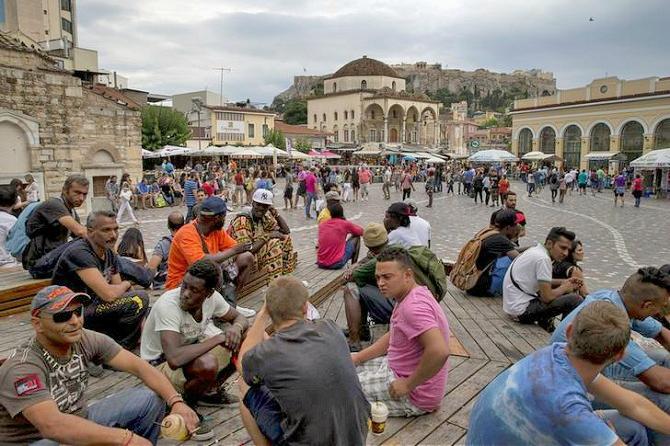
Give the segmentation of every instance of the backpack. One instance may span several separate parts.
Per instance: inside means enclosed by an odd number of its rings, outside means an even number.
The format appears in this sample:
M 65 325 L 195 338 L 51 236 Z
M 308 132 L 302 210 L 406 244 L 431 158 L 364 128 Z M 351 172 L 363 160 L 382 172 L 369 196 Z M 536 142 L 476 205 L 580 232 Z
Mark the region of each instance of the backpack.
M 12 256 L 21 261 L 22 254 L 28 244 L 30 239 L 26 233 L 26 223 L 29 218 L 37 207 L 44 202 L 35 202 L 30 204 L 22 211 L 17 220 L 9 232 L 5 243 L 5 247 Z
M 424 246 L 412 246 L 407 250 L 413 263 L 415 264 L 414 272 L 417 282 L 429 288 L 431 292 L 438 302 L 442 300 L 447 290 L 447 278 L 442 261 L 428 248 Z
M 455 263 L 450 275 L 451 282 L 458 288 L 464 291 L 472 289 L 476 284 L 480 276 L 487 269 L 481 270 L 477 270 L 476 261 L 480 254 L 482 242 L 489 237 L 498 233 L 497 229 L 490 227 L 486 227 L 475 234 L 474 238 L 468 241 L 461 250 Z

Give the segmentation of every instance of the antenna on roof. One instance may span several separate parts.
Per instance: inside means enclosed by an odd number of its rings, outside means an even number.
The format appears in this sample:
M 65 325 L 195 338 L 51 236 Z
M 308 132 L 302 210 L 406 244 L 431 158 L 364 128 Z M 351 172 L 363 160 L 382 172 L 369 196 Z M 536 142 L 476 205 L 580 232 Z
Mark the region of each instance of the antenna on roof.
M 213 70 L 220 71 L 220 106 L 223 106 L 223 89 L 224 71 L 231 72 L 232 70 L 233 69 L 229 68 L 219 67 L 221 68 L 216 68 Z

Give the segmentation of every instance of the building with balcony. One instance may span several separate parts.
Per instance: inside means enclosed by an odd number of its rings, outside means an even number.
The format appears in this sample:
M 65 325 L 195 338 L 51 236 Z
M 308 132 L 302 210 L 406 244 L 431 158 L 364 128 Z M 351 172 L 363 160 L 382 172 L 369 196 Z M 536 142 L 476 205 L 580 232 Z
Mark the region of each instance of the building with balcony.
M 439 143 L 439 121 L 440 103 L 429 99 L 426 95 L 406 92 L 406 80 L 399 76 L 393 68 L 383 62 L 363 56 L 362 58 L 349 62 L 324 81 L 324 95 L 308 97 L 308 128 L 333 133 L 332 142 L 351 143 L 364 143 L 375 142 L 416 144 L 437 147 Z
M 670 77 L 653 77 L 626 81 L 613 76 L 594 80 L 584 87 L 556 91 L 553 95 L 515 101 L 513 110 L 512 151 L 519 156 L 531 151 L 541 151 L 548 154 L 555 154 L 563 158 L 565 166 L 583 168 L 605 166 L 614 158 L 624 165 L 654 148 L 670 148 Z

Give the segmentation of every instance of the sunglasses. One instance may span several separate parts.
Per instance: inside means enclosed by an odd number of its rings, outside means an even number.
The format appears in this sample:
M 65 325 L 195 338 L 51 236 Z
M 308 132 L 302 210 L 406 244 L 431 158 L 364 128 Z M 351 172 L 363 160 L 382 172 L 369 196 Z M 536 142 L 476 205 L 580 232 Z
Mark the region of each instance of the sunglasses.
M 51 315 L 54 323 L 60 324 L 67 322 L 71 319 L 73 314 L 76 314 L 79 319 L 83 316 L 83 306 L 79 306 L 71 310 L 63 311 Z

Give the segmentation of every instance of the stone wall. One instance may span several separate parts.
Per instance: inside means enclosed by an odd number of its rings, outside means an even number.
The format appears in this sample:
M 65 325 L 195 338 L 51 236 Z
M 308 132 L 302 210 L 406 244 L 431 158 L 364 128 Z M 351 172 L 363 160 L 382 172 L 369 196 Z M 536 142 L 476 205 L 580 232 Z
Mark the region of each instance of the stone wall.
M 80 80 L 66 71 L 58 69 L 48 57 L 28 49 L 24 50 L 0 46 L 0 111 L 5 110 L 11 113 L 19 113 L 35 121 L 39 126 L 39 142 L 28 148 L 31 152 L 31 172 L 43 172 L 45 184 L 44 197 L 59 195 L 64 180 L 70 173 L 82 173 L 95 168 L 112 168 L 130 173 L 133 180 L 141 176 L 141 121 L 139 112 L 105 98 L 83 86 Z M 97 161 L 101 150 L 107 151 L 102 163 Z

